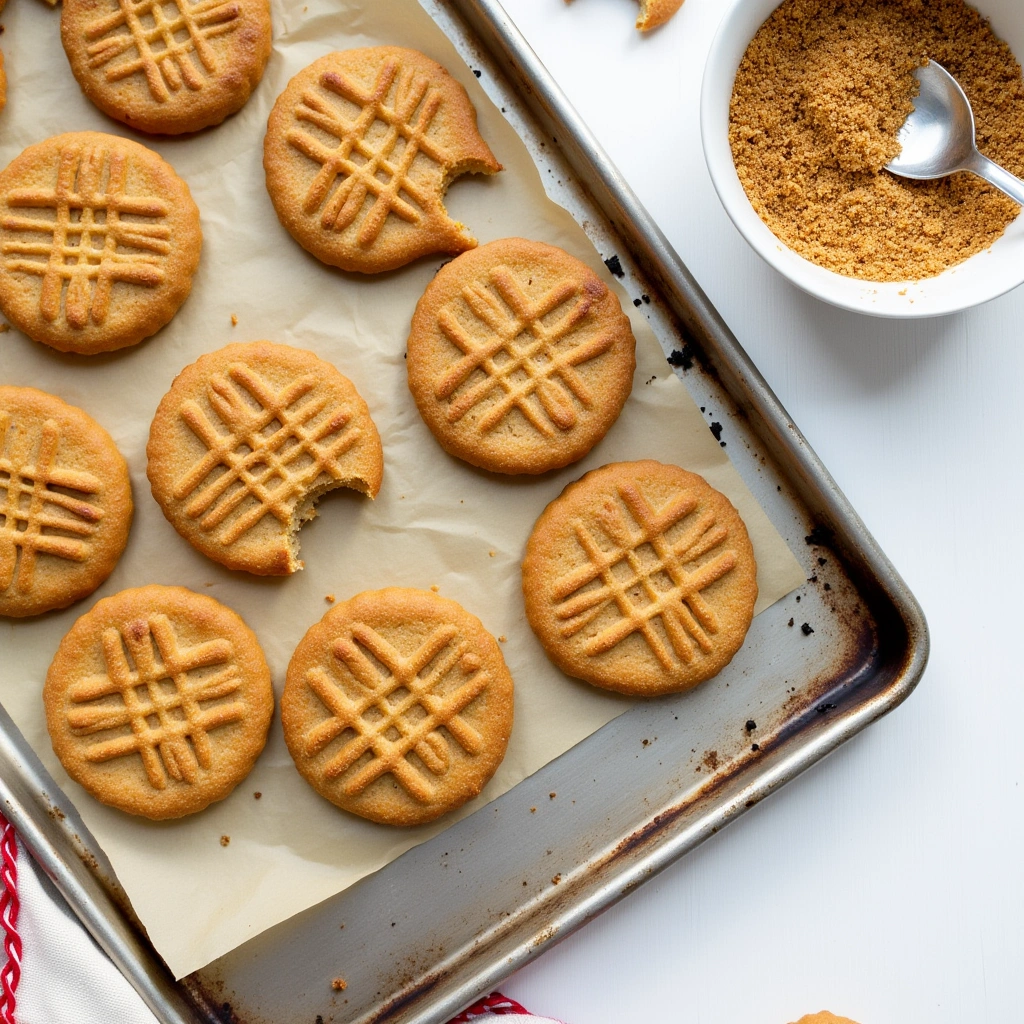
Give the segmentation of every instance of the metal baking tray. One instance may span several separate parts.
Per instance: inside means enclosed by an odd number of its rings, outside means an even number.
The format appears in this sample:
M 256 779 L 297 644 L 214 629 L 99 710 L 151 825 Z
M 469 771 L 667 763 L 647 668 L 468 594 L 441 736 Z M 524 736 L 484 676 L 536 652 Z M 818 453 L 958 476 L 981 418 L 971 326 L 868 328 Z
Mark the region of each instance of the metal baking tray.
M 494 802 L 333 898 L 270 930 L 176 984 L 148 944 L 100 848 L 2 709 L 0 713 L 0 807 L 99 944 L 107 951 L 164 1024 L 314 1024 L 432 1024 L 446 1020 L 517 969 L 624 896 L 903 701 L 916 686 L 928 657 L 928 633 L 922 610 L 730 331 L 496 0 L 421 0 L 529 146 L 552 196 L 576 217 L 605 259 L 618 258 L 630 296 L 640 300 L 656 334 L 694 399 L 717 429 L 741 475 L 806 569 L 808 584 L 755 619 L 743 650 L 718 678 L 692 692 L 638 705 Z M 348 982 L 344 992 L 330 986 L 338 975 Z

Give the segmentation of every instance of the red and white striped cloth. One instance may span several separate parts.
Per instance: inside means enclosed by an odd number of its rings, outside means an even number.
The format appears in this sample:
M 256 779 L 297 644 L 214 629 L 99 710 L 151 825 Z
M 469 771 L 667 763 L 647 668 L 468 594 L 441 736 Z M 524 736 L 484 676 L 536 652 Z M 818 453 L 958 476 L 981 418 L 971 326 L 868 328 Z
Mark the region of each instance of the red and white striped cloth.
M 0 927 L 3 949 L 0 965 L 0 1024 L 157 1024 L 154 1017 L 134 990 L 79 924 L 61 897 L 21 845 L 12 826 L 0 814 Z M 562 1024 L 549 1018 L 536 1017 L 514 1001 L 495 992 L 456 1017 L 450 1024 L 470 1024 L 493 1016 L 518 1015 L 517 1024 Z

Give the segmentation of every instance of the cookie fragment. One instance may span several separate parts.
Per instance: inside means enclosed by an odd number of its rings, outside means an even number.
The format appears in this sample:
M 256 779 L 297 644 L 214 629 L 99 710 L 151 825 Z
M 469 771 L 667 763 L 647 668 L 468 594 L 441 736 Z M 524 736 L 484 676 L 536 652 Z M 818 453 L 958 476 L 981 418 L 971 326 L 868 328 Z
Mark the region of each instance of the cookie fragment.
M 0 173 L 0 309 L 13 325 L 34 340 L 68 353 L 95 354 L 136 344 L 168 323 L 189 295 L 202 244 L 199 213 L 186 184 L 158 154 L 130 140 L 94 131 L 62 134 L 29 147 Z
M 0 615 L 15 617 L 31 616 L 67 606 L 93 592 L 109 577 L 126 545 L 134 510 L 127 466 L 109 434 L 84 411 L 35 388 L 0 386 Z
M 321 261 L 346 270 L 372 274 L 397 268 L 429 253 L 459 254 L 477 244 L 446 212 L 441 200 L 450 182 L 464 173 L 495 173 L 502 168 L 478 132 L 475 111 L 464 88 L 444 68 L 416 50 L 385 46 L 329 53 L 297 74 L 279 97 L 270 116 L 264 146 L 267 187 L 280 221 L 298 242 Z
M 133 814 L 157 820 L 192 814 L 227 796 L 251 769 L 264 746 L 275 704 L 269 670 L 255 635 L 235 612 L 209 597 L 182 588 L 152 585 L 121 592 L 102 600 L 78 620 L 63 639 L 48 672 L 43 692 L 48 730 L 55 753 L 70 776 L 101 802 Z
M 218 124 L 244 105 L 261 79 L 271 51 L 271 22 L 269 0 L 65 0 L 61 18 L 61 39 L 73 73 L 86 96 L 106 114 L 136 129 L 154 134 L 181 134 Z
M 303 522 L 315 516 L 314 502 L 328 490 L 348 486 L 372 498 L 379 492 L 384 467 L 381 442 L 366 405 L 350 381 L 331 365 L 308 351 L 266 341 L 229 345 L 201 357 L 178 375 L 156 411 L 147 447 L 147 472 L 155 498 L 173 527 L 198 550 L 225 566 L 261 575 L 286 575 L 301 569 L 296 532 Z
M 636 23 L 636 28 L 644 33 L 665 24 L 683 5 L 684 0 L 640 0 L 640 7 Z M 572 0 L 566 0 L 567 4 Z
M 585 456 L 615 422 L 630 392 L 635 364 L 635 339 L 618 299 L 587 265 L 557 247 L 519 238 L 505 238 L 465 253 L 440 269 L 417 304 L 408 344 L 407 366 L 409 386 L 424 421 L 446 451 L 474 465 L 494 472 L 538 474 L 566 465 Z
M 298 769 L 317 792 L 341 808 L 376 822 L 410 826 L 432 820 L 477 796 L 503 760 L 513 722 L 513 682 L 495 640 L 478 619 L 455 602 L 421 590 L 390 588 L 363 593 L 333 608 L 307 632 L 290 661 L 281 708 L 285 739 Z
M 649 31 L 666 23 L 683 5 L 684 0 L 640 0 L 640 9 L 636 23 L 636 28 L 644 32 Z
M 646 460 L 606 465 L 571 484 L 542 512 L 529 539 L 521 573 L 527 618 L 549 657 L 566 673 L 601 687 L 637 696 L 687 690 L 720 672 L 741 646 L 752 618 L 757 592 L 755 557 L 745 526 L 729 500 L 700 477 L 675 466 Z

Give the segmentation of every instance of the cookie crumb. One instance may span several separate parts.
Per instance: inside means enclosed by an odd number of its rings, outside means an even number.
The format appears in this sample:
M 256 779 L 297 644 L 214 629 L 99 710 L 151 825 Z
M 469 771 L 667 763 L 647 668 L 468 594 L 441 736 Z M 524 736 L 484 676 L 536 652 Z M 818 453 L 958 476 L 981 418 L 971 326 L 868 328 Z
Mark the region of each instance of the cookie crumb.
M 437 593 L 439 592 L 439 586 L 437 585 L 433 585 L 429 588 L 432 592 Z
M 550 792 L 549 795 L 549 799 L 553 800 L 556 798 L 557 794 L 556 792 Z
M 227 847 L 230 843 L 230 836 L 225 834 L 220 836 L 220 845 L 223 847 Z
M 490 550 L 488 554 L 491 558 L 495 557 L 496 553 L 494 550 Z
M 260 791 L 255 791 L 253 794 L 254 799 L 258 800 L 262 798 L 262 792 Z
M 331 593 L 326 595 L 325 596 L 324 600 L 328 603 L 334 603 L 336 600 L 335 594 Z
M 507 637 L 504 635 L 499 635 L 498 640 L 499 642 L 503 643 L 507 642 Z
M 345 991 L 347 988 L 347 983 L 343 978 L 337 977 L 332 980 L 331 985 L 332 989 L 336 991 Z
M 553 885 L 558 885 L 561 880 L 561 874 L 557 873 L 552 877 L 551 881 Z
M 537 808 L 536 809 L 536 806 L 530 808 L 530 813 L 536 813 Z
M 237 314 L 232 314 L 230 319 L 232 326 L 237 326 L 239 321 Z

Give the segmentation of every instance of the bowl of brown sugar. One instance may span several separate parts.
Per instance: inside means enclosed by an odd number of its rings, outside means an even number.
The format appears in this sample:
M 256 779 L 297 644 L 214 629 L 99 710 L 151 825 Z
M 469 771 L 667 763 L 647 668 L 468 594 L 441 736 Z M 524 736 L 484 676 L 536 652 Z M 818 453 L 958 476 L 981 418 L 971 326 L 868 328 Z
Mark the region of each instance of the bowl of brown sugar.
M 958 0 L 736 0 L 724 16 L 707 60 L 701 98 L 701 126 L 705 156 L 713 183 L 731 219 L 758 254 L 803 290 L 837 306 L 888 318 L 944 315 L 990 300 L 1024 282 L 1024 219 L 1017 204 L 979 178 L 962 172 L 937 181 L 909 181 L 883 169 L 901 151 L 897 137 L 916 96 L 915 68 L 935 59 L 959 80 L 974 109 L 979 150 L 1019 177 L 1024 177 L 1024 76 L 1016 54 L 1024 55 L 1024 0 L 979 0 L 975 7 Z

